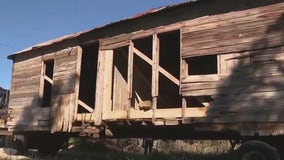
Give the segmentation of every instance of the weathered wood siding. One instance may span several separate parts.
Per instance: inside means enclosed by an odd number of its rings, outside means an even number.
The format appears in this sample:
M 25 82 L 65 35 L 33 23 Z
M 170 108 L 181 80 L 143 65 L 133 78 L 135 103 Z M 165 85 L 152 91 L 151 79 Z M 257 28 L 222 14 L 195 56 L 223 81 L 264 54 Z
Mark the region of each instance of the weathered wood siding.
M 216 101 L 210 103 L 206 118 L 201 118 L 199 122 L 221 123 L 226 122 L 284 122 L 284 117 L 280 115 L 284 112 L 284 104 L 281 102 L 284 97 L 284 68 L 284 35 L 284 2 L 279 4 L 271 5 L 252 9 L 205 17 L 194 20 L 186 26 L 182 28 L 182 48 L 181 50 L 182 58 L 186 58 L 205 55 L 218 55 L 219 67 L 218 73 L 213 75 L 187 76 L 181 80 L 181 92 L 183 96 L 201 96 L 205 95 L 210 96 Z
M 67 48 L 63 50 L 42 55 L 42 54 L 35 55 L 32 57 L 19 56 L 15 58 L 13 66 L 11 93 L 9 107 L 9 112 L 8 125 L 11 130 L 52 130 L 52 132 L 61 131 L 70 131 L 72 122 L 74 119 L 75 113 L 75 109 L 77 106 L 78 88 L 80 65 L 81 51 L 81 47 L 74 47 L 70 48 Z M 51 59 L 55 60 L 54 61 L 52 96 L 51 107 L 41 107 L 41 99 L 40 101 L 41 90 L 43 83 L 42 79 L 43 69 L 43 61 Z
M 28 59 L 20 56 L 15 58 L 13 65 L 12 79 L 11 90 L 11 94 L 9 100 L 9 116 L 7 125 L 12 129 L 18 129 L 22 128 L 29 129 L 48 129 L 49 123 L 49 115 L 50 108 L 42 108 L 38 107 L 39 105 L 39 93 L 41 74 L 42 64 L 42 60 L 41 56 Z
M 185 27 L 182 28 L 182 56 L 187 57 L 201 55 L 229 53 L 234 53 L 242 51 L 271 47 L 281 45 L 283 44 L 283 34 L 284 32 L 282 27 L 284 23 L 284 18 L 283 11 L 284 3 L 278 3 L 280 4 L 271 5 L 253 9 L 228 13 L 200 18 L 195 19 Z
M 72 123 L 76 115 L 75 111 L 77 106 L 78 90 L 79 90 L 78 86 L 80 77 L 81 57 L 82 51 L 81 47 L 74 47 L 72 48 L 68 48 L 63 50 L 56 53 L 55 60 L 55 64 L 53 80 L 52 96 L 51 119 L 52 122 L 51 127 L 51 132 L 66 131 L 71 131 Z

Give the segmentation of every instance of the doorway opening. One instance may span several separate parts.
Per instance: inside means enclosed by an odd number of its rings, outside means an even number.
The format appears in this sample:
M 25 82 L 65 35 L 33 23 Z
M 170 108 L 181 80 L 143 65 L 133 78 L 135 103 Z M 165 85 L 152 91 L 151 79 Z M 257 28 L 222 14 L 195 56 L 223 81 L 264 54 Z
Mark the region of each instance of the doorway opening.
M 97 70 L 98 52 L 98 48 L 99 48 L 97 43 L 94 44 L 85 46 L 82 47 L 82 56 L 80 81 L 79 94 L 78 113 L 87 113 L 95 109 L 95 101 L 96 95 L 95 97 L 96 85 Z

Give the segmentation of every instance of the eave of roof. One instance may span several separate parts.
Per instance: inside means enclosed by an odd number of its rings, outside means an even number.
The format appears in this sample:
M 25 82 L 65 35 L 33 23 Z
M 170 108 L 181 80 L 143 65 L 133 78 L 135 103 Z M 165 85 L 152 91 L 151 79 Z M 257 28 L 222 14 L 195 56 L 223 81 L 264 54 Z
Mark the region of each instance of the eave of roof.
M 118 23 L 130 21 L 136 19 L 153 14 L 162 12 L 167 10 L 172 9 L 193 3 L 197 1 L 202 1 L 200 0 L 191 0 L 189 1 L 180 3 L 163 7 L 156 8 L 149 10 L 146 12 L 134 15 L 134 16 L 124 19 L 114 22 L 112 22 L 103 26 L 98 27 L 88 30 L 79 32 L 72 34 L 62 36 L 58 38 L 52 39 L 51 40 L 40 43 L 25 49 L 10 55 L 6 58 L 11 59 L 13 59 L 15 55 L 17 55 L 28 52 L 32 51 L 32 50 L 44 47 L 49 46 L 53 44 L 59 43 L 64 41 L 78 37 L 83 34 L 84 34 L 97 30 L 108 27 L 114 25 Z

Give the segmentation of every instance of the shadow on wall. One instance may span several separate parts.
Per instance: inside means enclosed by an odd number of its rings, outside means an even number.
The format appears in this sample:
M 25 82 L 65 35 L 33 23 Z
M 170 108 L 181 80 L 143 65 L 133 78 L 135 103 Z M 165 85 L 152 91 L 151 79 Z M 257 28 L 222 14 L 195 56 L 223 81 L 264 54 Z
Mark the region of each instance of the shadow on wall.
M 284 95 L 284 27 L 284 13 L 276 20 L 275 23 L 267 27 L 265 37 L 255 41 L 251 46 L 249 51 L 242 52 L 242 56 L 236 57 L 239 61 L 239 62 L 230 76 L 221 82 L 217 89 L 217 94 L 215 98 L 215 101 L 207 113 L 211 122 L 255 122 L 284 122 L 283 113 L 284 115 L 284 105 L 283 101 Z M 255 129 L 259 126 L 255 123 L 253 128 L 249 129 Z M 269 126 L 270 130 L 275 126 Z M 247 124 L 243 123 L 243 128 Z
M 74 104 L 76 96 L 75 95 L 75 87 L 74 78 L 76 81 L 77 75 L 76 77 L 75 72 L 72 76 L 68 76 L 65 80 L 57 81 L 59 82 L 54 81 L 54 85 L 52 86 L 51 105 L 46 107 L 42 107 L 40 98 L 36 94 L 29 105 L 25 106 L 17 110 L 13 108 L 9 110 L 14 114 L 10 114 L 11 118 L 10 123 L 14 128 L 14 130 L 19 131 L 49 131 L 54 128 L 54 132 L 64 130 L 71 130 L 71 124 L 73 120 L 76 106 Z M 68 89 L 64 86 L 73 86 Z

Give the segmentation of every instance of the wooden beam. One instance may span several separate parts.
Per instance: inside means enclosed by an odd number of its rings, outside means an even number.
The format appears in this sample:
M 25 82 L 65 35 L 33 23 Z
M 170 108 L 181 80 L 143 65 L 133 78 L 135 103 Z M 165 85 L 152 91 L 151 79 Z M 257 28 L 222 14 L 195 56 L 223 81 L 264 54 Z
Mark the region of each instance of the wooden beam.
M 76 72 L 75 90 L 75 106 L 72 118 L 74 119 L 72 120 L 75 120 L 77 115 L 79 99 L 80 83 L 81 72 L 82 58 L 82 52 L 83 52 L 81 47 L 78 46 L 77 49 L 78 47 L 77 56 L 77 61 L 76 63 L 77 65 L 75 73 Z M 71 123 L 70 126 L 72 126 Z M 71 130 L 71 128 L 68 129 Z
M 153 115 L 152 120 L 154 124 L 155 118 L 155 112 L 157 108 L 157 100 L 159 84 L 159 50 L 159 39 L 156 33 L 152 37 L 152 57 L 153 61 L 152 70 L 152 105 Z
M 128 57 L 128 69 L 127 82 L 128 98 L 127 115 L 128 119 L 130 116 L 130 111 L 132 99 L 133 92 L 132 94 L 133 86 L 133 58 L 134 56 L 133 51 L 134 45 L 132 41 L 131 40 L 129 44 Z
M 180 120 L 182 117 L 182 108 L 170 108 L 168 109 L 157 109 L 156 112 L 155 118 L 166 119 L 176 119 Z M 186 108 L 184 113 L 184 117 L 187 118 L 191 118 L 206 117 L 207 107 L 196 107 L 192 108 Z M 151 119 L 153 118 L 153 114 L 150 110 L 148 111 L 144 111 L 132 109 L 129 111 L 131 112 L 130 116 L 130 120 L 145 119 Z M 127 118 L 127 113 L 124 111 L 111 111 L 110 114 L 111 115 L 107 118 L 102 119 L 105 120 L 118 120 L 118 119 L 122 120 L 126 120 Z
M 134 47 L 133 48 L 133 52 L 142 59 L 148 63 L 148 64 L 153 65 L 153 61 L 149 58 L 143 53 Z
M 160 66 L 159 65 L 159 69 L 160 73 L 161 73 L 174 83 L 179 86 L 180 85 L 180 81 L 168 72 L 163 68 Z
M 101 74 L 105 75 L 104 76 L 103 81 L 103 86 L 102 90 L 97 91 L 103 93 L 103 100 L 102 98 L 103 103 L 101 107 L 102 107 L 102 115 L 103 117 L 106 116 L 108 117 L 110 114 L 112 106 L 112 98 L 111 100 L 112 94 L 112 89 L 113 71 L 113 50 L 108 50 L 104 51 L 104 57 L 105 59 L 103 72 Z
M 106 62 L 105 61 L 105 52 L 107 52 L 108 51 L 103 51 L 99 49 L 98 58 L 97 71 L 96 88 L 96 93 L 95 110 L 95 123 L 96 125 L 100 125 L 102 121 L 102 117 L 103 99 L 103 95 L 104 81 L 104 77 L 105 67 L 104 67 Z
M 163 68 L 160 65 L 159 67 L 159 72 L 161 73 L 174 83 L 177 85 L 180 85 L 180 81 L 168 72 Z M 148 64 L 153 65 L 153 61 L 137 49 L 134 47 L 133 49 L 134 53 L 148 63 Z
M 152 70 L 152 97 L 154 97 L 158 96 L 159 80 L 159 54 L 160 56 L 159 49 L 159 39 L 156 33 L 155 35 L 154 33 L 153 37 L 152 42 L 153 40 L 152 45 L 152 57 L 153 61 Z
M 187 109 L 187 103 L 185 98 L 183 96 L 182 101 L 182 114 L 181 112 L 182 121 L 184 121 L 186 109 Z
M 44 76 L 44 80 L 48 81 L 49 83 L 53 85 L 53 80 L 47 76 L 45 74 Z
M 76 118 L 78 110 L 79 97 L 80 85 L 81 70 L 82 58 L 83 51 L 81 47 L 79 45 L 77 48 L 77 54 L 76 69 L 75 74 L 76 72 L 75 87 L 75 94 L 74 92 L 75 99 L 73 111 L 72 109 L 69 114 L 70 114 L 70 118 L 72 119 L 69 120 L 68 131 L 70 132 L 72 127 L 72 123 Z
M 39 105 L 42 105 L 42 100 L 44 92 L 44 76 L 45 66 L 44 61 L 41 61 L 41 74 L 40 78 L 39 91 L 39 96 L 40 102 L 39 100 Z M 12 77 L 12 87 L 15 86 L 14 79 L 14 77 Z M 14 72 L 14 68 L 15 62 L 13 65 L 13 74 Z M 10 99 L 12 99 L 11 96 L 10 94 Z
M 92 113 L 94 110 L 94 109 L 85 103 L 80 100 L 78 100 L 78 105 L 82 106 L 84 108 L 88 111 Z

